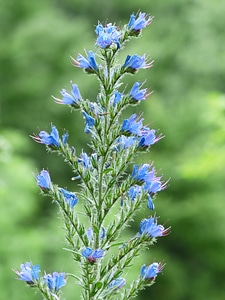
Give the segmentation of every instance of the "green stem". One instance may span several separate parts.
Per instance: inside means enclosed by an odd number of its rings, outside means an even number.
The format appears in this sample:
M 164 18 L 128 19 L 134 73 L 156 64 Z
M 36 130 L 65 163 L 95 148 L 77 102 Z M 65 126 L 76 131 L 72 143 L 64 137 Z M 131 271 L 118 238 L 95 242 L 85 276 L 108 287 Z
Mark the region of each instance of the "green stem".
M 70 208 L 67 209 L 66 207 L 63 198 L 62 200 L 60 196 L 54 189 L 53 191 L 52 198 L 59 204 L 64 216 L 66 222 L 66 220 L 68 220 L 70 224 L 67 227 L 66 225 L 69 236 L 70 238 L 71 236 L 71 241 L 70 243 L 73 248 L 74 244 L 72 243 L 73 237 L 73 236 L 71 233 L 70 225 L 72 225 L 73 228 L 79 237 L 84 246 L 87 246 L 83 237 L 80 233 L 79 228 L 79 223 L 78 221 L 76 222 L 73 214 L 71 210 L 70 212 Z
M 94 195 L 89 185 L 89 182 L 86 182 L 84 177 L 82 173 L 82 171 L 81 173 L 76 165 L 77 163 L 77 159 L 73 158 L 72 155 L 70 155 L 69 156 L 67 148 L 66 150 L 62 145 L 58 152 L 64 157 L 66 158 L 66 159 L 72 167 L 77 173 L 80 177 L 82 181 L 82 182 L 85 186 L 89 192 L 94 202 L 96 203 L 96 200 Z
M 117 256 L 110 259 L 105 267 L 103 268 L 102 273 L 104 273 L 103 277 L 101 278 L 102 282 L 106 282 L 105 283 L 99 292 L 100 296 L 101 292 L 105 290 L 108 284 L 104 278 L 108 278 L 112 273 L 116 266 L 116 268 L 121 271 L 119 272 L 121 273 L 123 272 L 125 268 L 130 266 L 130 261 L 133 257 L 138 255 L 139 252 L 145 248 L 147 248 L 152 242 L 145 236 L 141 236 L 143 237 L 136 238 L 127 243 L 129 243 L 119 250 L 121 253 L 119 252 Z M 116 274 L 116 277 L 120 276 L 120 274 Z

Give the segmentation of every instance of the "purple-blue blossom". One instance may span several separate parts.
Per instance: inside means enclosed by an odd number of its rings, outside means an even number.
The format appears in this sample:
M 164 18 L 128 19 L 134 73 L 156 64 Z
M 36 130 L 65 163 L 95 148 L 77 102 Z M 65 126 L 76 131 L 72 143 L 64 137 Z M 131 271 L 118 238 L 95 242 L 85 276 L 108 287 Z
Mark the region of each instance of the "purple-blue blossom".
M 148 199 L 147 203 L 147 207 L 151 210 L 154 210 L 155 207 L 154 206 L 153 200 L 152 199 L 150 195 L 151 194 L 147 194 L 147 199 Z
M 144 190 L 150 194 L 154 194 L 166 188 L 166 186 L 167 182 L 163 182 L 161 181 L 161 177 L 156 177 L 156 173 L 155 168 L 148 164 L 144 164 L 139 167 L 138 165 L 134 165 L 133 170 L 131 175 L 132 177 L 135 181 L 144 183 L 143 188 Z
M 80 67 L 78 68 L 82 68 L 88 73 L 94 73 L 98 71 L 98 66 L 95 59 L 95 55 L 93 51 L 89 51 L 86 58 L 83 55 L 79 54 L 77 58 L 77 59 L 72 58 L 72 60 L 75 66 Z
M 161 177 L 155 177 L 151 180 L 149 180 L 145 182 L 144 187 L 143 187 L 145 191 L 146 191 L 151 194 L 154 194 L 160 191 L 161 191 L 166 188 L 166 186 L 167 182 L 161 182 Z
M 148 26 L 151 22 L 153 18 L 153 17 L 148 15 L 148 14 L 140 12 L 137 18 L 134 14 L 131 14 L 130 19 L 128 25 L 128 29 L 135 32 L 138 31 L 138 32 L 142 29 Z
M 119 277 L 114 279 L 108 284 L 108 288 L 114 288 L 118 289 L 123 287 L 126 283 L 126 280 L 123 278 Z
M 39 143 L 45 144 L 46 145 L 50 147 L 56 148 L 60 147 L 60 140 L 58 131 L 56 127 L 52 125 L 52 130 L 50 134 L 48 132 L 44 131 L 39 131 L 41 132 L 37 135 L 39 136 L 32 136 L 33 140 Z
M 97 258 L 98 259 L 99 259 L 103 257 L 104 255 L 104 250 L 100 249 L 93 250 L 89 247 L 86 248 L 81 252 L 82 256 L 83 256 L 88 259 L 89 262 L 91 263 L 95 263 Z
M 31 136 L 35 142 L 36 142 L 47 145 L 48 146 L 53 149 L 56 149 L 60 147 L 60 140 L 58 131 L 56 127 L 52 125 L 52 129 L 51 133 L 49 133 L 45 131 L 40 131 L 39 135 Z M 68 136 L 68 132 L 64 132 L 66 133 L 62 136 L 62 143 L 65 145 L 67 141 L 69 134 Z
M 132 185 L 128 191 L 128 195 L 131 200 L 134 201 L 137 197 L 139 195 L 143 192 L 145 192 L 143 188 L 143 186 L 135 185 L 133 187 Z M 151 194 L 147 194 L 147 206 L 150 210 L 154 210 L 154 206 L 153 201 L 150 195 Z
M 127 136 L 122 135 L 118 138 L 117 138 L 115 147 L 115 151 L 123 150 L 128 148 L 132 146 L 136 143 L 136 137 L 132 136 L 127 137 Z
M 165 229 L 163 225 L 158 225 L 157 222 L 157 218 L 153 217 L 151 217 L 147 219 L 143 219 L 140 223 L 139 228 L 139 235 L 145 234 L 152 238 L 157 237 L 159 237 L 164 236 L 168 234 L 170 230 L 170 228 Z
M 83 167 L 87 169 L 88 168 L 90 167 L 91 161 L 90 157 L 84 152 L 82 152 L 80 156 L 80 158 L 78 158 L 78 163 L 82 164 Z
M 84 111 L 82 112 L 85 118 L 86 122 L 85 131 L 84 129 L 85 133 L 89 133 L 92 126 L 93 127 L 95 124 L 95 119 L 89 115 Z
M 61 104 L 65 104 L 73 106 L 75 106 L 79 107 L 80 103 L 82 99 L 79 89 L 77 84 L 72 84 L 71 82 L 71 92 L 69 93 L 64 89 L 61 90 L 62 99 L 60 99 L 53 97 L 56 103 Z
M 140 136 L 138 146 L 138 147 L 142 148 L 141 147 L 145 148 L 150 146 L 151 145 L 155 144 L 156 142 L 162 138 L 162 136 L 156 136 L 156 130 L 147 128 L 144 128 L 146 129 L 140 131 Z
M 102 115 L 104 112 L 104 108 L 99 105 L 95 102 L 89 102 L 89 103 L 88 105 L 92 113 L 97 116 L 100 115 Z
M 147 99 L 145 98 L 150 94 L 147 94 L 147 88 L 143 89 L 140 89 L 141 85 L 139 82 L 135 82 L 130 91 L 129 96 L 130 96 L 132 100 L 139 101 Z
M 28 284 L 32 284 L 39 279 L 40 266 L 38 265 L 33 265 L 29 262 L 24 263 L 26 264 L 22 264 L 20 265 L 21 271 L 17 270 L 13 271 L 19 276 L 19 279 L 24 281 L 28 283 Z
M 121 102 L 123 95 L 123 94 L 117 91 L 116 91 L 113 96 L 113 104 L 114 108 L 119 102 Z
M 65 200 L 69 205 L 72 210 L 74 207 L 78 202 L 78 198 L 76 197 L 75 193 L 68 191 L 65 189 L 61 188 L 59 189 L 63 196 Z
M 68 131 L 66 131 L 65 134 L 62 135 L 62 143 L 65 145 L 67 142 L 69 135 Z
M 55 272 L 51 273 L 53 274 L 47 274 L 43 277 L 46 284 L 50 290 L 50 291 L 57 292 L 62 287 L 66 285 L 66 274 L 62 272 L 61 273 Z
M 155 169 L 153 168 L 150 170 L 151 165 L 147 164 L 144 164 L 139 167 L 138 165 L 134 165 L 132 175 L 130 176 L 132 176 L 134 180 L 143 182 L 145 183 L 152 182 L 155 177 Z
M 82 151 L 79 158 L 77 160 L 80 166 L 82 166 L 81 172 L 84 173 L 88 170 L 92 170 L 97 167 L 99 161 L 98 158 L 97 153 L 92 153 L 91 156 L 89 156 L 84 152 Z M 76 177 L 76 179 L 80 178 L 81 177 Z
M 129 119 L 125 119 L 123 122 L 121 130 L 122 132 L 126 132 L 131 133 L 135 135 L 140 135 L 143 125 L 142 123 L 143 119 L 137 120 L 137 115 L 133 113 Z
M 136 54 L 132 56 L 128 55 L 127 56 L 125 62 L 122 66 L 123 69 L 126 69 L 127 72 L 134 72 L 141 68 L 146 68 L 150 66 L 151 65 L 146 64 L 146 59 L 145 55 L 141 56 L 140 56 Z
M 49 174 L 48 171 L 47 171 L 43 169 L 37 176 L 36 174 L 36 181 L 39 187 L 44 190 L 46 189 L 50 189 L 51 185 L 51 179 Z
M 135 185 L 133 187 L 132 185 L 128 191 L 128 195 L 131 200 L 135 200 L 136 198 L 142 191 L 143 190 L 141 186 Z
M 118 49 L 120 47 L 120 43 L 119 41 L 120 35 L 121 35 L 116 26 L 111 24 L 112 23 L 107 24 L 106 27 L 103 27 L 103 26 L 100 22 L 96 27 L 95 31 L 97 35 L 97 37 L 96 44 L 103 49 L 113 44 L 114 42 L 117 46 Z
M 153 264 L 152 262 L 152 264 L 148 266 L 144 265 L 141 268 L 141 277 L 145 280 L 154 280 L 155 278 L 158 274 L 158 273 L 162 272 L 164 265 L 161 263 L 154 262 Z
M 142 119 L 137 119 L 137 118 L 136 114 L 133 114 L 129 119 L 125 119 L 123 122 L 121 132 L 131 133 L 138 136 L 139 136 L 138 143 L 138 147 L 142 147 L 145 148 L 157 142 L 161 137 L 162 136 L 156 136 L 155 132 L 157 132 L 153 129 L 149 129 L 148 127 L 143 127 L 142 121 L 144 120 Z

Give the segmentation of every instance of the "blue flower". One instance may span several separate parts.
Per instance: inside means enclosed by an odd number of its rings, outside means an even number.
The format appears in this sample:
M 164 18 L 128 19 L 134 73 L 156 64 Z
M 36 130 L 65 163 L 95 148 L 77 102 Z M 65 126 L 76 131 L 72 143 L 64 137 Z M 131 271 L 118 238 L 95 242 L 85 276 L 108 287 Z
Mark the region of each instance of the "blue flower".
M 161 136 L 159 136 L 157 137 L 155 133 L 156 131 L 153 129 L 146 128 L 140 132 L 140 136 L 139 140 L 138 147 L 143 147 L 145 148 L 156 143 L 160 138 L 161 140 Z
M 143 164 L 139 169 L 138 165 L 134 165 L 132 175 L 133 179 L 137 181 L 146 182 L 144 183 L 152 182 L 155 177 L 155 170 L 153 167 L 150 172 L 149 169 L 151 166 L 148 164 Z
M 158 273 L 162 272 L 164 265 L 160 263 L 155 262 L 153 263 L 152 264 L 148 266 L 144 265 L 141 268 L 141 277 L 145 280 L 154 280 L 155 278 L 158 274 Z
M 136 138 L 133 136 L 127 137 L 123 135 L 122 135 L 118 138 L 117 138 L 116 142 L 115 151 L 123 150 L 128 148 L 134 145 L 136 141 Z
M 36 181 L 38 185 L 41 189 L 50 189 L 51 185 L 51 181 L 50 176 L 48 172 L 49 171 L 47 171 L 43 169 L 36 177 Z
M 124 70 L 125 68 L 127 72 L 133 72 L 131 73 L 138 71 L 136 70 L 142 68 L 146 68 L 149 66 L 146 63 L 146 59 L 145 55 L 141 56 L 140 56 L 136 54 L 132 56 L 128 55 L 127 56 L 125 62 L 122 67 Z
M 64 135 L 62 137 L 62 143 L 65 145 L 67 142 L 69 135 L 67 131 L 66 131 Z
M 97 116 L 100 115 L 101 115 L 105 112 L 103 107 L 102 107 L 95 102 L 89 102 L 89 103 L 88 105 L 91 111 L 92 113 L 93 111 L 93 114 Z
M 82 152 L 80 156 L 80 158 L 78 158 L 78 162 L 81 164 L 82 164 L 83 167 L 87 169 L 88 168 L 90 167 L 91 161 L 90 157 L 84 152 Z
M 53 148 L 57 148 L 60 147 L 60 141 L 58 131 L 56 127 L 54 126 L 52 126 L 52 130 L 50 134 L 45 131 L 39 131 L 41 132 L 37 135 L 39 136 L 32 136 L 32 137 L 36 142 L 41 143 Z
M 73 57 L 72 60 L 75 66 L 82 68 L 88 73 L 96 73 L 94 72 L 98 71 L 98 66 L 95 59 L 95 54 L 91 51 L 89 51 L 86 59 L 82 54 L 79 54 L 76 61 Z
M 143 186 L 135 185 L 133 187 L 132 185 L 128 191 L 128 195 L 129 197 L 133 202 L 137 197 L 137 196 L 143 192 L 144 191 Z M 147 199 L 148 199 L 147 203 L 147 207 L 151 210 L 154 210 L 154 205 L 151 197 L 150 194 L 147 194 Z
M 161 182 L 161 177 L 156 177 L 156 172 L 154 167 L 150 170 L 151 165 L 147 164 L 143 164 L 139 169 L 138 165 L 134 165 L 132 175 L 130 176 L 132 176 L 134 180 L 143 182 L 144 183 L 143 188 L 146 191 L 151 194 L 154 194 L 164 189 L 165 189 L 166 185 L 167 182 Z
M 61 104 L 65 104 L 70 105 L 74 107 L 77 106 L 78 108 L 82 99 L 80 92 L 78 88 L 77 84 L 72 84 L 71 82 L 71 88 L 72 86 L 71 93 L 69 93 L 64 89 L 62 89 L 61 94 L 63 98 L 61 99 L 63 100 L 53 97 L 56 103 Z
M 130 200 L 135 200 L 138 194 L 140 194 L 142 191 L 142 187 L 137 185 L 134 185 L 133 187 L 132 185 L 128 191 L 128 196 L 132 199 Z
M 85 133 L 89 133 L 92 126 L 93 127 L 95 124 L 95 119 L 89 115 L 84 111 L 82 112 L 86 120 L 86 122 L 85 131 L 84 129 Z
M 123 94 L 117 91 L 116 91 L 113 96 L 113 104 L 114 108 L 119 102 L 121 102 L 123 95 Z
M 66 190 L 62 188 L 60 188 L 60 192 L 61 192 L 64 198 L 69 205 L 72 210 L 74 206 L 78 203 L 78 199 L 74 193 Z
M 134 84 L 131 89 L 130 94 L 129 94 L 132 100 L 140 101 L 141 100 L 145 100 L 146 98 L 149 94 L 147 94 L 147 89 L 140 89 L 141 85 L 139 82 L 138 82 L 134 83 Z
M 100 249 L 93 250 L 89 247 L 86 248 L 81 252 L 82 256 L 83 256 L 88 259 L 89 262 L 91 263 L 95 263 L 97 258 L 98 259 L 99 259 L 103 257 L 104 255 L 104 250 Z
M 166 188 L 166 186 L 167 182 L 161 182 L 161 177 L 156 177 L 156 172 L 154 167 L 153 166 L 150 170 L 151 165 L 147 164 L 144 164 L 139 167 L 138 165 L 134 165 L 132 174 L 131 175 L 135 181 L 144 183 L 143 188 L 144 190 L 150 194 L 154 194 Z
M 104 227 L 101 227 L 100 233 L 100 237 L 99 235 L 100 239 L 104 239 L 106 236 L 106 231 Z
M 61 287 L 65 286 L 66 282 L 66 278 L 65 280 L 66 274 L 64 273 L 53 272 L 52 274 L 47 274 L 43 277 L 45 282 L 50 290 L 54 292 L 57 292 Z
M 128 132 L 136 135 L 140 135 L 141 130 L 143 126 L 142 123 L 143 119 L 141 119 L 138 121 L 136 121 L 136 114 L 132 114 L 130 118 L 129 119 L 125 119 L 123 122 L 121 130 L 123 132 Z
M 153 18 L 153 17 L 146 14 L 147 13 L 142 13 L 140 12 L 138 17 L 136 18 L 134 14 L 131 14 L 130 19 L 128 25 L 128 29 L 130 29 L 132 31 L 136 31 L 140 32 L 140 30 L 148 26 L 151 22 Z
M 113 288 L 118 288 L 118 289 L 123 287 L 126 283 L 126 280 L 123 278 L 119 277 L 114 279 L 108 284 L 108 288 L 112 287 Z
M 154 194 L 160 191 L 165 188 L 165 183 L 163 183 L 158 179 L 157 178 L 145 183 L 144 188 L 144 189 L 150 193 L 153 193 Z
M 38 265 L 33 265 L 29 262 L 24 263 L 26 264 L 22 264 L 20 265 L 21 271 L 15 270 L 15 273 L 20 277 L 19 279 L 24 281 L 28 283 L 28 284 L 32 284 L 39 279 L 40 266 Z
M 140 235 L 145 234 L 152 238 L 154 237 L 158 237 L 167 235 L 169 233 L 170 229 L 170 228 L 165 229 L 163 225 L 157 225 L 157 218 L 153 217 L 148 218 L 150 219 L 144 219 L 140 222 L 139 229 L 139 233 Z
M 147 194 L 148 202 L 147 201 L 147 206 L 150 210 L 154 210 L 154 204 L 150 195 L 151 194 Z
M 100 23 L 96 26 L 96 28 L 95 33 L 96 31 L 97 37 L 96 44 L 102 48 L 105 48 L 109 46 L 114 43 L 118 46 L 117 47 L 118 49 L 120 46 L 119 38 L 121 34 L 120 33 L 117 29 L 118 28 L 110 23 L 105 27 Z

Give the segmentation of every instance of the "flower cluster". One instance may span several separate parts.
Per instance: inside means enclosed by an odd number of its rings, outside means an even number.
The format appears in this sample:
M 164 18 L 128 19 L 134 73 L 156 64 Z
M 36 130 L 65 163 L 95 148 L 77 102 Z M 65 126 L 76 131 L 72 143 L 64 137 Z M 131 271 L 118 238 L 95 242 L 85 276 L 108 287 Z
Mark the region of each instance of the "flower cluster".
M 137 120 L 137 115 L 133 113 L 129 119 L 125 119 L 123 122 L 121 130 L 124 134 L 137 136 L 136 137 L 136 138 L 138 142 L 138 147 L 143 148 L 141 147 L 146 148 L 154 144 L 160 139 L 163 137 L 161 135 L 157 136 L 156 135 L 156 130 L 150 128 L 146 126 L 144 126 L 144 128 L 142 123 L 143 119 Z
M 75 147 L 68 144 L 68 131 L 60 136 L 56 126 L 52 125 L 50 133 L 42 130 L 32 137 L 35 142 L 46 145 L 48 152 L 57 152 L 72 169 L 73 175 L 74 192 L 53 183 L 49 171 L 44 169 L 36 175 L 36 182 L 43 194 L 49 196 L 59 207 L 65 227 L 66 237 L 73 260 L 77 263 L 74 274 L 53 272 L 40 277 L 40 267 L 29 262 L 21 265 L 21 271 L 15 271 L 19 278 L 28 284 L 37 287 L 46 300 L 60 299 L 61 289 L 66 283 L 69 275 L 77 280 L 82 289 L 82 299 L 119 299 L 129 299 L 135 297 L 140 290 L 153 283 L 157 275 L 163 270 L 164 264 L 155 262 L 148 265 L 142 265 L 141 270 L 136 279 L 128 286 L 124 270 L 128 268 L 139 254 L 155 242 L 158 237 L 166 236 L 171 229 L 159 224 L 157 216 L 145 218 L 141 221 L 136 235 L 125 241 L 119 242 L 118 238 L 122 236 L 123 231 L 134 219 L 138 210 L 147 206 L 150 210 L 154 210 L 156 194 L 166 188 L 167 182 L 159 175 L 152 163 L 134 164 L 134 158 L 139 154 L 147 151 L 163 137 L 154 129 L 143 124 L 144 119 L 136 113 L 125 119 L 121 120 L 123 111 L 130 106 L 136 106 L 150 95 L 147 88 L 143 88 L 143 83 L 134 82 L 128 90 L 120 91 L 122 78 L 127 74 L 134 74 L 141 69 L 151 68 L 152 62 L 148 62 L 146 55 L 127 55 L 125 61 L 119 62 L 116 55 L 132 37 L 138 37 L 144 28 L 151 23 L 153 17 L 141 12 L 137 16 L 131 15 L 128 24 L 121 28 L 111 23 L 104 25 L 100 23 L 95 28 L 96 38 L 95 45 L 96 51 L 89 51 L 84 55 L 78 54 L 77 58 L 72 58 L 73 65 L 96 77 L 100 85 L 100 89 L 95 101 L 83 100 L 78 85 L 71 82 L 71 90 L 61 89 L 61 97 L 53 97 L 56 103 L 69 106 L 72 111 L 79 110 L 84 119 L 84 132 L 89 135 L 90 141 L 88 145 L 90 149 L 90 155 L 83 151 L 77 155 Z
M 117 27 L 116 26 L 111 24 L 112 23 L 107 24 L 106 27 L 103 27 L 103 26 L 100 22 L 96 27 L 95 33 L 96 31 L 97 37 L 96 44 L 102 48 L 104 48 L 108 47 L 114 43 L 116 44 L 118 48 L 120 47 L 120 43 L 119 38 L 121 34 L 117 29 Z
M 40 285 L 45 284 L 46 289 L 57 294 L 61 287 L 62 287 L 67 284 L 66 283 L 66 274 L 64 273 L 60 273 L 54 272 L 51 274 L 47 274 L 41 277 L 39 277 L 40 267 L 39 265 L 32 265 L 31 262 L 26 262 L 25 264 L 21 264 L 20 268 L 22 269 L 20 271 L 15 269 L 15 273 L 19 276 L 19 279 L 24 281 L 29 285 L 36 286 Z

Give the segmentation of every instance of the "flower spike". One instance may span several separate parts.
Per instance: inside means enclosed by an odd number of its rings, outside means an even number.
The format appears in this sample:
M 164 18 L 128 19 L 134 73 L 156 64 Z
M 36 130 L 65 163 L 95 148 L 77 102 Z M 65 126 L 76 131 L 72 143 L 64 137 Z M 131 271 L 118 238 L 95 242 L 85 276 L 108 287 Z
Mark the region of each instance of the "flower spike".
M 155 200 L 157 193 L 165 189 L 168 184 L 157 173 L 152 163 L 133 164 L 133 171 L 131 166 L 136 160 L 138 154 L 148 151 L 162 136 L 157 134 L 157 130 L 150 128 L 144 124 L 141 113 L 135 112 L 121 120 L 131 106 L 136 106 L 149 95 L 148 89 L 143 87 L 143 83 L 134 80 L 131 88 L 126 93 L 126 88 L 120 91 L 125 76 L 134 74 L 141 69 L 146 69 L 152 66 L 145 55 L 127 55 L 121 63 L 119 53 L 131 38 L 140 36 L 142 29 L 146 28 L 152 21 L 152 17 L 140 11 L 137 15 L 131 14 L 128 24 L 117 26 L 113 23 L 103 24 L 99 22 L 95 29 L 96 38 L 94 42 L 95 51 L 85 51 L 84 55 L 78 54 L 76 58 L 71 58 L 74 66 L 80 68 L 87 74 L 94 74 L 99 84 L 98 94 L 93 98 L 82 98 L 78 85 L 70 81 L 71 86 L 69 90 L 61 89 L 59 98 L 53 97 L 57 104 L 68 105 L 73 113 L 80 112 L 84 120 L 84 133 L 91 133 L 84 138 L 90 139 L 86 148 L 81 141 L 77 148 L 66 143 L 69 135 L 66 129 L 61 137 L 55 125 L 51 125 L 50 132 L 42 131 L 32 137 L 34 141 L 45 145 L 48 152 L 56 152 L 72 168 L 70 175 L 56 168 L 59 172 L 58 177 L 64 182 L 65 173 L 74 181 L 68 183 L 69 188 L 62 188 L 63 184 L 53 184 L 48 171 L 44 169 L 34 176 L 43 196 L 49 196 L 58 206 L 64 225 L 66 241 L 70 244 L 67 249 L 76 263 L 75 274 L 60 272 L 44 273 L 40 276 L 40 266 L 27 262 L 21 265 L 19 270 L 14 271 L 18 278 L 39 291 L 45 299 L 54 300 L 64 299 L 61 288 L 67 284 L 67 276 L 74 277 L 81 290 L 81 295 L 74 294 L 77 298 L 88 299 L 130 299 L 135 297 L 139 291 L 153 284 L 156 277 L 163 270 L 164 264 L 155 262 L 149 265 L 143 264 L 137 278 L 126 284 L 127 268 L 133 264 L 141 252 L 156 242 L 157 238 L 168 235 L 171 227 L 165 228 L 165 224 L 159 224 L 156 214 L 142 219 L 136 229 L 137 233 L 133 236 L 132 232 L 124 231 L 136 217 L 138 211 L 145 205 L 150 210 L 155 210 Z M 81 82 L 88 92 L 87 82 Z M 82 133 L 74 131 L 75 136 Z

